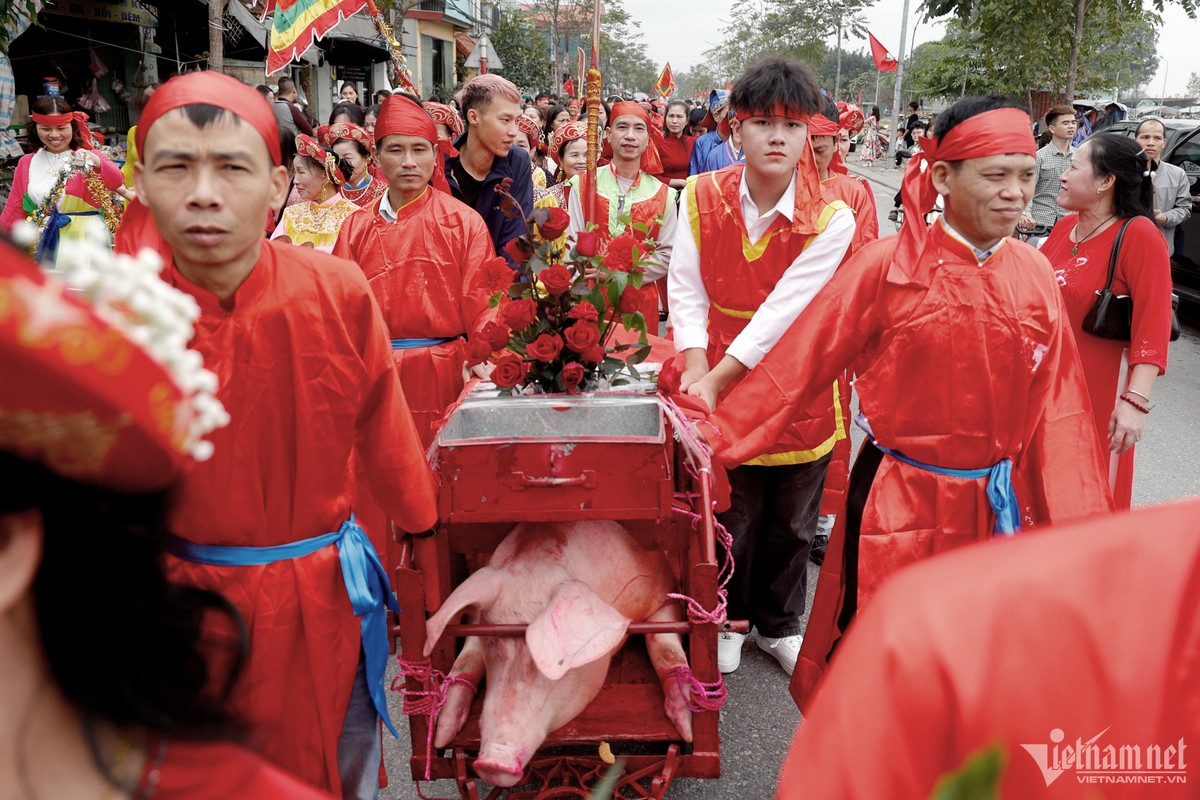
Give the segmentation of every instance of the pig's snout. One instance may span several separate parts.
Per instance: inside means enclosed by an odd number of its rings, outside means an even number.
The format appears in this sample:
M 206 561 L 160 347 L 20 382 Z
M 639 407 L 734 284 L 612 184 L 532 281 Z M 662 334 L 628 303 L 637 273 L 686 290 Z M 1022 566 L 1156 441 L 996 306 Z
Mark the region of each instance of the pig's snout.
M 517 785 L 524 774 L 527 759 L 525 754 L 515 748 L 494 744 L 484 746 L 473 765 L 474 771 L 481 779 L 494 786 L 506 788 Z

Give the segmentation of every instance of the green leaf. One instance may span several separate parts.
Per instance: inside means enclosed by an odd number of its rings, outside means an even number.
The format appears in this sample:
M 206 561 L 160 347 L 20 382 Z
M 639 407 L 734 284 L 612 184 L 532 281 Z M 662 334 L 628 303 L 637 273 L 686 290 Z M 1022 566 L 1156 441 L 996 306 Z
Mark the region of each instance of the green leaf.
M 630 365 L 634 365 L 642 363 L 650 354 L 652 348 L 648 344 L 638 348 L 626 358 L 626 363 Z
M 618 780 L 624 770 L 624 759 L 621 758 L 611 765 L 601 780 L 595 784 L 587 800 L 608 800 L 613 797 Z
M 935 785 L 929 800 L 994 800 L 999 796 L 998 789 L 1006 764 L 1004 751 L 998 743 L 978 749 L 969 755 L 959 768 L 942 776 Z

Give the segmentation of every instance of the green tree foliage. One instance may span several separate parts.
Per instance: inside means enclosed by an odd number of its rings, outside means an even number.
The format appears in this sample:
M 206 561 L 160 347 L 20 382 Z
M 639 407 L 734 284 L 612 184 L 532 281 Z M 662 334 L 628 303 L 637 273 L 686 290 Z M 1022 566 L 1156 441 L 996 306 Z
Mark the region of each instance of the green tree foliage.
M 1200 72 L 1191 72 L 1187 86 L 1187 92 L 1190 97 L 1200 97 Z
M 638 22 L 632 18 L 620 0 L 606 0 L 603 4 L 603 17 L 601 21 L 600 64 L 606 93 L 628 91 L 650 92 L 661 65 L 654 65 L 647 53 Z M 586 54 L 590 54 L 593 24 L 593 0 L 533 0 L 527 4 L 528 17 L 550 45 L 543 53 L 556 61 L 557 67 L 574 76 L 576 63 L 574 50 L 567 52 L 568 40 L 581 42 Z M 552 28 L 558 41 L 550 42 Z
M 1153 30 L 1161 23 L 1160 13 L 1168 1 L 1174 3 L 1194 17 L 1198 0 L 1153 0 L 1148 11 L 1136 0 L 925 0 L 925 10 L 931 18 L 956 15 L 975 60 L 990 74 L 981 79 L 1007 93 L 1023 96 L 1032 89 L 1048 89 L 1072 98 L 1078 90 L 1112 88 L 1114 84 L 1135 85 L 1135 76 L 1150 68 L 1151 58 L 1146 52 L 1146 26 Z M 1139 55 L 1130 60 L 1130 48 L 1137 48 Z M 1126 69 L 1130 75 L 1128 82 L 1119 75 Z
M 519 87 L 532 92 L 542 91 L 549 86 L 551 79 L 546 53 L 547 42 L 525 19 L 510 10 L 503 10 L 500 16 L 499 23 L 492 32 L 490 38 L 503 65 L 502 75 Z

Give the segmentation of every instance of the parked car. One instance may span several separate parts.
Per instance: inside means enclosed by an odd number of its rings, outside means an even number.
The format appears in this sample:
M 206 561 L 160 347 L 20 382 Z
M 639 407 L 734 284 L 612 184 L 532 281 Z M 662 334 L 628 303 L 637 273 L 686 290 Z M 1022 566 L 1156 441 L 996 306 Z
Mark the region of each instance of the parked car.
M 1172 257 L 1172 276 L 1176 292 L 1180 295 L 1181 301 L 1200 307 L 1200 120 L 1164 119 L 1163 123 L 1166 130 L 1166 141 L 1163 153 L 1164 160 L 1185 170 L 1191 182 L 1190 189 L 1194 213 L 1176 229 L 1175 251 Z M 1103 128 L 1102 133 L 1114 133 L 1134 138 L 1138 122 L 1134 120 L 1125 120 Z

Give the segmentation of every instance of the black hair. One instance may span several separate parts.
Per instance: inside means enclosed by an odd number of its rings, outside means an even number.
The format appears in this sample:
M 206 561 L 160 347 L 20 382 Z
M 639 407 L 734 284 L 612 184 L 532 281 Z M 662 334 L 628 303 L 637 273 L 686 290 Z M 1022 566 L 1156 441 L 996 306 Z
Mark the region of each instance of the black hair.
M 916 101 L 912 101 L 908 104 L 908 108 L 912 109 L 915 113 L 919 108 L 919 103 Z
M 367 108 L 364 115 L 364 122 L 366 116 L 373 116 L 378 119 L 380 112 L 381 108 L 381 104 L 375 104 Z
M 828 96 L 823 97 L 823 107 L 817 112 L 824 116 L 836 124 L 838 124 L 840 119 L 840 113 L 835 102 Z
M 254 87 L 263 97 L 265 99 L 272 94 L 270 87 L 264 84 L 259 84 Z
M 1135 130 L 1134 136 L 1139 135 L 1143 127 L 1147 124 L 1152 123 L 1160 125 L 1163 129 L 1164 139 L 1167 132 L 1166 126 L 1162 119 L 1155 117 L 1148 117 L 1139 122 Z
M 284 130 L 280 130 L 280 139 L 281 164 L 291 171 L 292 164 L 297 154 L 297 147 L 294 135 Z
M 383 99 L 385 99 L 393 93 L 389 90 L 385 89 L 379 89 L 374 93 L 373 98 L 377 101 L 376 105 L 381 104 Z
M 344 101 L 336 104 L 331 111 L 328 122 L 331 126 L 335 120 L 340 114 L 349 117 L 348 121 L 361 127 L 365 125 L 365 111 L 362 106 L 354 103 Z
M 295 86 L 294 81 L 288 77 L 281 77 L 277 82 L 277 90 L 276 94 L 278 95 L 290 92 Z
M 339 186 L 349 181 L 354 171 L 346 160 L 334 154 L 334 167 L 337 174 L 335 184 Z M 326 174 L 325 163 L 307 155 L 296 155 L 295 164 L 303 164 L 306 170 L 320 174 Z M 322 148 L 327 152 L 333 152 L 328 148 Z
M 1027 112 L 1027 108 L 1007 97 L 999 95 L 984 95 L 963 98 L 952 105 L 939 115 L 937 128 L 934 134 L 940 142 L 953 128 L 970 118 L 986 112 L 1007 108 L 1012 108 Z
M 240 123 L 241 119 L 227 109 L 210 104 L 198 103 L 181 107 L 182 110 L 189 121 L 198 128 L 203 129 L 219 123 L 224 123 L 232 120 L 236 123 Z
M 665 137 L 671 135 L 667 129 L 665 119 L 670 109 L 677 106 L 684 109 L 685 119 L 684 127 L 680 136 L 685 136 L 689 135 L 690 109 L 686 101 L 679 99 L 672 99 L 663 110 L 662 115 L 664 120 L 663 125 L 663 132 Z
M 879 107 L 877 105 L 873 105 L 869 114 L 867 115 L 874 117 L 877 121 L 880 120 L 881 116 Z
M 56 115 L 72 113 L 73 109 L 68 101 L 61 96 L 53 95 L 39 96 L 30 107 L 31 113 L 46 115 Z M 81 136 L 74 123 L 70 123 L 71 135 L 69 147 L 73 150 L 85 146 Z M 44 148 L 45 146 L 38 137 L 39 147 Z
M 1153 219 L 1153 180 L 1151 176 L 1148 156 L 1135 140 L 1118 134 L 1101 133 L 1090 137 L 1084 142 L 1089 145 L 1087 152 L 1093 173 L 1098 178 L 1110 175 L 1114 177 L 1113 212 L 1120 218 L 1143 216 Z
M 549 141 L 550 136 L 553 131 L 553 122 L 559 114 L 568 111 L 563 105 L 555 104 L 549 108 L 545 116 L 545 121 L 543 125 L 543 141 Z
M 0 516 L 33 510 L 39 512 L 43 533 L 43 553 L 32 588 L 39 635 L 51 673 L 59 688 L 86 719 L 105 720 L 119 726 L 138 726 L 165 736 L 193 739 L 224 738 L 240 731 L 226 703 L 246 657 L 248 639 L 242 617 L 220 594 L 173 583 L 165 576 L 164 561 L 168 539 L 169 491 L 141 494 L 125 494 L 61 477 L 40 464 L 0 450 Z M 229 652 L 218 652 L 214 644 L 202 639 L 202 624 L 213 611 L 226 617 L 232 626 L 234 645 Z M 220 663 L 232 665 L 222 679 L 215 683 L 208 656 L 218 656 Z
M 812 114 L 821 109 L 824 101 L 816 79 L 809 67 L 800 61 L 773 56 L 761 59 L 748 66 L 735 83 L 729 94 L 729 105 L 741 115 L 747 112 L 763 111 L 781 106 L 788 111 Z
M 694 130 L 704 119 L 707 113 L 706 109 L 702 107 L 691 108 L 688 117 L 688 122 L 687 131 L 690 135 L 694 135 Z

